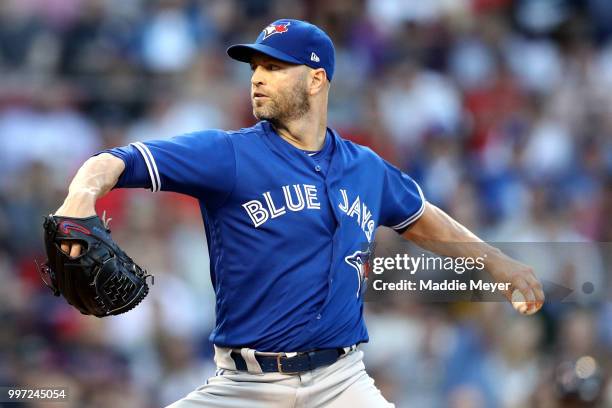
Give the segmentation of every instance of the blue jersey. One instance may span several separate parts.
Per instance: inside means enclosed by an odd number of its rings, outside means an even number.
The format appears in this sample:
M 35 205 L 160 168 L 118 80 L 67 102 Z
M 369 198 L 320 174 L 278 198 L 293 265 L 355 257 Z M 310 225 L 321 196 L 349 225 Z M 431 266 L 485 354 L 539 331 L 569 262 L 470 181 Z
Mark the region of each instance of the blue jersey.
M 124 160 L 126 167 L 115 187 L 142 187 L 157 191 L 171 191 L 190 195 L 199 200 L 209 246 L 211 279 L 216 295 L 216 326 L 210 338 L 215 345 L 227 347 L 248 347 L 263 351 L 299 351 L 343 347 L 369 340 L 363 317 L 364 255 L 378 225 L 388 226 L 401 232 L 419 217 L 424 209 L 424 198 L 418 185 L 409 177 L 367 148 L 343 139 L 329 128 L 323 149 L 317 153 L 301 151 L 280 137 L 268 121 L 262 121 L 252 127 L 235 131 L 207 130 L 163 140 L 140 142 L 107 151 Z

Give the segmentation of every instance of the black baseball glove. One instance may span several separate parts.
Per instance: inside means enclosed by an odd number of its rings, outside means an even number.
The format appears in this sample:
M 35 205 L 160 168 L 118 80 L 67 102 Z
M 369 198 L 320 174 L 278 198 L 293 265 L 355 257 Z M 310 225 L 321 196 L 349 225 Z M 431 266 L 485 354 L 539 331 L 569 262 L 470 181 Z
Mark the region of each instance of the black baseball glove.
M 46 251 L 48 259 L 46 263 L 40 266 L 39 270 L 46 285 L 52 289 L 55 296 L 61 295 L 83 314 L 101 317 L 120 314 L 129 311 L 141 302 L 148 295 L 147 273 L 130 259 L 112 239 L 108 227 L 108 223 L 95 216 L 84 218 L 76 218 L 48 215 L 44 221 L 44 228 Z M 81 244 L 82 250 L 79 256 L 72 258 L 61 249 L 61 242 L 75 242 Z

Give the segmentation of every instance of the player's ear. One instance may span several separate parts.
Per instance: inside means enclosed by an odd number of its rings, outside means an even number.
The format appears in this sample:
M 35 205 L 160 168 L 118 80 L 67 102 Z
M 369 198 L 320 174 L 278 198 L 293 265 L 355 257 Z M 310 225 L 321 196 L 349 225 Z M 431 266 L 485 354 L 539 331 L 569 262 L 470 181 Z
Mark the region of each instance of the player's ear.
M 310 94 L 313 95 L 317 94 L 326 88 L 327 83 L 327 79 L 325 70 L 321 68 L 316 69 L 311 69 L 310 74 Z

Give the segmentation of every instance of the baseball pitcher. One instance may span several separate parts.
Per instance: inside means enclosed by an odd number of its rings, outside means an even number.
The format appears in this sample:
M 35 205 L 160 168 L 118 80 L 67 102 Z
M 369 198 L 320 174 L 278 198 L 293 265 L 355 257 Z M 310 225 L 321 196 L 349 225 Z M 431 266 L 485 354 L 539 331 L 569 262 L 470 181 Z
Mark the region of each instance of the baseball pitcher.
M 454 250 L 436 243 L 472 242 L 487 254 L 487 269 L 497 281 L 508 282 L 526 298 L 530 311 L 540 307 L 544 299 L 542 288 L 531 269 L 491 247 L 425 199 L 418 183 L 369 149 L 346 140 L 327 124 L 328 96 L 334 80 L 334 47 L 328 35 L 315 25 L 299 20 L 281 19 L 265 27 L 253 44 L 232 45 L 227 51 L 231 58 L 251 64 L 250 92 L 253 114 L 260 121 L 252 127 L 234 131 L 206 130 L 162 140 L 139 142 L 105 151 L 85 161 L 70 185 L 68 196 L 53 217 L 74 220 L 95 218 L 94 202 L 113 188 L 147 188 L 154 192 L 173 191 L 199 199 L 211 259 L 210 272 L 216 295 L 216 325 L 209 339 L 214 343 L 217 375 L 169 407 L 176 408 L 223 407 L 233 408 L 348 407 L 391 407 L 366 372 L 358 345 L 369 340 L 363 316 L 363 293 L 362 252 L 373 240 L 377 226 L 386 226 L 428 250 L 447 256 L 472 256 L 465 247 Z M 61 239 L 61 247 L 67 259 L 76 259 L 84 249 L 78 240 Z

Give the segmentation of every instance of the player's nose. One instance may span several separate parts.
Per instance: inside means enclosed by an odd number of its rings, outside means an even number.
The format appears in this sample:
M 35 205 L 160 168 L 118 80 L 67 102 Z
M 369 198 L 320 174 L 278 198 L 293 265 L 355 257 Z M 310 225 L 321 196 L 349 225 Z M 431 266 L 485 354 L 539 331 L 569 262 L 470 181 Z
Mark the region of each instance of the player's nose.
M 258 65 L 255 68 L 252 72 L 251 83 L 256 86 L 265 84 L 264 83 L 264 71 L 262 67 Z

